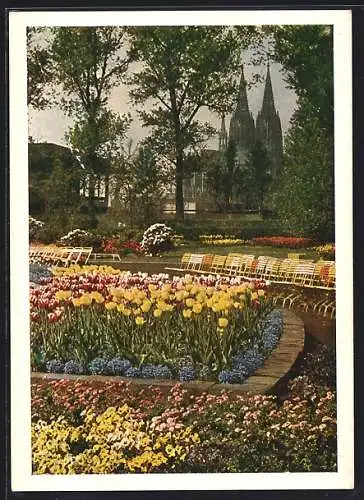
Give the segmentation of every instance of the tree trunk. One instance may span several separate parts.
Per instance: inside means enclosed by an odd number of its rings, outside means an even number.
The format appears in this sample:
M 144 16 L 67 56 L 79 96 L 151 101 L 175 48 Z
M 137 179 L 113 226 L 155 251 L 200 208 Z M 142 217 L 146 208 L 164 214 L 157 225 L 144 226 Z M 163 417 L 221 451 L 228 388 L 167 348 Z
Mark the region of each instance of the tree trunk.
M 175 178 L 176 186 L 176 220 L 184 220 L 184 207 L 183 184 L 183 157 L 181 153 L 178 152 L 176 162 L 176 174 Z

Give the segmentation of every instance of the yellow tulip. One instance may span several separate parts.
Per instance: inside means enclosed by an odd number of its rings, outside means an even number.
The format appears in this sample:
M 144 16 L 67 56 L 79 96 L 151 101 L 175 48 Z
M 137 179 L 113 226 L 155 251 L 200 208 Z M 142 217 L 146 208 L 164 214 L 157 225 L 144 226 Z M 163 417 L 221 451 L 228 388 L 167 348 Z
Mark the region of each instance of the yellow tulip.
M 202 310 L 202 304 L 201 304 L 197 302 L 193 306 L 193 312 L 197 314 L 199 314 Z
M 74 298 L 73 297 L 72 302 L 75 307 L 77 307 L 81 306 L 81 303 L 80 298 Z
M 84 305 L 91 305 L 92 301 L 90 294 L 86 293 L 80 297 L 80 303 Z
M 138 315 L 135 319 L 135 323 L 138 325 L 143 325 L 145 323 L 145 319 L 143 317 L 139 316 Z
M 186 306 L 189 307 L 193 307 L 194 303 L 194 300 L 192 298 L 188 298 L 186 301 Z
M 257 292 L 253 292 L 251 295 L 251 299 L 253 300 L 257 300 L 258 299 L 258 295 Z
M 100 292 L 94 291 L 91 294 L 91 298 L 97 302 L 98 303 L 102 303 L 104 302 L 104 298 Z
M 265 294 L 264 290 L 260 289 L 258 291 L 258 296 L 264 296 Z
M 184 318 L 191 318 L 192 314 L 192 310 L 190 309 L 184 309 L 182 313 Z
M 105 304 L 105 308 L 108 310 L 112 310 L 116 308 L 117 306 L 118 305 L 114 302 L 109 302 Z
M 163 311 L 162 310 L 157 308 L 157 310 L 156 308 L 153 312 L 154 317 L 159 318 L 162 314 Z
M 149 311 L 151 307 L 151 302 L 149 300 L 145 300 L 142 304 L 140 308 L 144 313 L 150 312 Z
M 224 328 L 228 325 L 228 321 L 229 322 L 227 318 L 222 317 L 218 319 L 218 325 L 220 328 Z
M 131 312 L 132 311 L 128 308 L 125 308 L 123 312 L 124 315 L 126 316 L 130 316 Z

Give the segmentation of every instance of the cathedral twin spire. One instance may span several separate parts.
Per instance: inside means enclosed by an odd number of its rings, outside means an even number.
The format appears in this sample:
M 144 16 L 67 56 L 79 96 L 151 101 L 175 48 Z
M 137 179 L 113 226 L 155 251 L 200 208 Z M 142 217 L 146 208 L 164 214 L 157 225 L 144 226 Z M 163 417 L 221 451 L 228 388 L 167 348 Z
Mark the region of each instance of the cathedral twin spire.
M 245 79 L 243 65 L 241 69 L 241 75 L 236 108 L 231 118 L 229 132 L 229 139 L 227 135 L 225 121 L 225 117 L 223 115 L 220 136 L 219 147 L 220 151 L 226 150 L 228 140 L 232 140 L 236 142 L 237 149 L 238 163 L 245 164 L 248 157 L 256 142 L 259 141 L 263 144 L 270 158 L 272 166 L 272 174 L 275 175 L 281 167 L 282 161 L 282 133 L 279 115 L 275 108 L 269 63 L 268 61 L 267 72 L 261 111 L 259 112 L 255 124 L 252 114 L 249 109 L 247 94 L 246 90 L 247 84 Z

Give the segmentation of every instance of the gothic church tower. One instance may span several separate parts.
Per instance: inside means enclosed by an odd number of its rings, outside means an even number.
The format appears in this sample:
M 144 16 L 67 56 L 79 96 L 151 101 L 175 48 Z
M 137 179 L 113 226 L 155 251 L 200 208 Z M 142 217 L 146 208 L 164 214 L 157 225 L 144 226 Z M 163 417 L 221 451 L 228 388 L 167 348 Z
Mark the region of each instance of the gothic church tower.
M 272 176 L 275 177 L 282 167 L 283 155 L 283 147 L 281 123 L 279 115 L 275 108 L 272 86 L 270 74 L 269 62 L 268 61 L 267 70 L 267 75 L 265 85 L 262 108 L 257 117 L 256 122 L 256 141 L 260 141 L 265 148 L 272 164 L 271 171 Z
M 240 165 L 244 165 L 254 145 L 255 139 L 255 128 L 253 116 L 249 109 L 246 88 L 247 84 L 244 76 L 243 65 L 241 66 L 241 75 L 238 94 L 237 105 L 230 122 L 229 133 L 229 140 L 235 142 L 237 149 L 237 160 Z

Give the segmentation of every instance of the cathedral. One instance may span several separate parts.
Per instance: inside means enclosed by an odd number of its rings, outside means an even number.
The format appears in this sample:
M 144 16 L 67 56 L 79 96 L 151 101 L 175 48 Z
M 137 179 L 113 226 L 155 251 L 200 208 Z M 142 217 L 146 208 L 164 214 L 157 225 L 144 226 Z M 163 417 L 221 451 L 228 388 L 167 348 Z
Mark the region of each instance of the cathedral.
M 219 135 L 219 151 L 207 150 L 204 155 L 211 158 L 217 155 L 221 158 L 226 150 L 230 141 L 234 141 L 236 146 L 236 162 L 244 169 L 251 152 L 257 142 L 260 141 L 267 153 L 270 160 L 272 177 L 274 178 L 282 167 L 283 155 L 283 145 L 281 123 L 278 111 L 276 109 L 274 99 L 269 64 L 268 62 L 262 105 L 255 120 L 249 108 L 247 93 L 247 83 L 244 76 L 244 71 L 242 66 L 238 92 L 237 96 L 236 107 L 231 117 L 228 132 L 224 114 L 222 118 L 221 127 Z M 199 172 L 184 181 L 185 212 L 216 211 L 214 198 L 209 191 L 205 172 Z M 166 211 L 174 214 L 174 192 L 173 190 L 167 203 Z
M 268 62 L 262 107 L 258 114 L 255 122 L 252 114 L 249 109 L 246 89 L 247 85 L 242 67 L 238 96 L 236 108 L 230 120 L 229 135 L 227 133 L 224 115 L 222 119 L 221 129 L 219 139 L 219 151 L 223 153 L 226 149 L 229 141 L 234 141 L 237 148 L 237 162 L 244 166 L 256 142 L 260 141 L 263 146 L 266 150 L 271 163 L 271 173 L 273 177 L 277 175 L 282 165 L 283 152 L 282 133 L 280 117 L 278 112 L 275 107 L 269 64 Z

